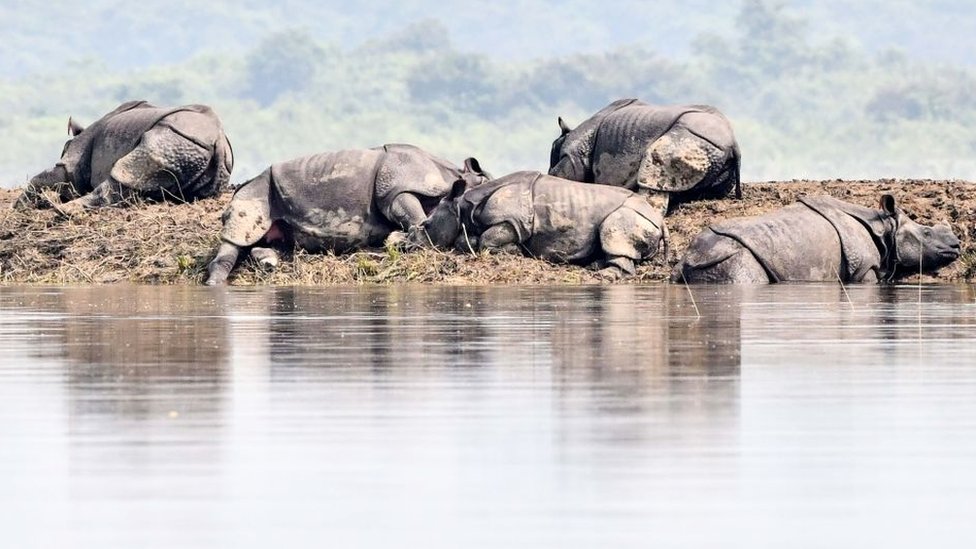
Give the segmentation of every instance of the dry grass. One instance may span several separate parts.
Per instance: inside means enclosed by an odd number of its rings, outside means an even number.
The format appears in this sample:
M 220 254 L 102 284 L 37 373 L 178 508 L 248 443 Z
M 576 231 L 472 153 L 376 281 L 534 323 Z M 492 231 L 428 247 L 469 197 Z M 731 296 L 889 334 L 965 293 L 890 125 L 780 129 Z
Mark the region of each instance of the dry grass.
M 204 279 L 206 266 L 218 242 L 219 217 L 230 195 L 189 204 L 151 204 L 105 209 L 67 219 L 50 210 L 19 213 L 10 208 L 19 191 L 0 189 L 0 283 L 58 284 L 127 282 L 162 284 L 198 284 Z M 963 245 L 963 258 L 927 280 L 973 280 L 976 276 L 976 184 L 958 181 L 837 181 L 814 182 L 804 181 L 761 183 L 744 186 L 744 200 L 704 201 L 682 205 L 668 220 L 672 238 L 670 261 L 666 264 L 662 254 L 639 268 L 637 276 L 624 282 L 649 283 L 664 281 L 690 240 L 709 223 L 732 217 L 760 214 L 790 203 L 803 194 L 827 194 L 865 205 L 875 205 L 881 192 L 896 194 L 903 208 L 921 222 L 946 221 L 952 224 Z M 291 284 L 295 285 L 425 283 L 458 284 L 577 284 L 602 282 L 595 272 L 581 267 L 556 265 L 512 255 L 448 253 L 428 250 L 404 253 L 392 249 L 361 252 L 343 256 L 308 254 L 300 251 L 284 257 L 276 272 L 266 273 L 248 260 L 232 275 L 232 284 Z

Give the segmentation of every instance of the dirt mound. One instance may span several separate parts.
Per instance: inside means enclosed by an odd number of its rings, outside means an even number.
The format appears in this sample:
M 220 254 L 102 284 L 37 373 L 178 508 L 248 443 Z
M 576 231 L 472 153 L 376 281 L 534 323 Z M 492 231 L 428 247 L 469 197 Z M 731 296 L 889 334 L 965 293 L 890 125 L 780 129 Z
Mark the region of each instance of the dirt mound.
M 10 209 L 20 190 L 0 190 L 0 283 L 46 283 L 57 284 L 122 282 L 178 284 L 197 284 L 203 280 L 206 267 L 218 243 L 220 215 L 230 197 L 226 195 L 189 204 L 153 204 L 97 210 L 67 220 L 51 210 L 22 213 Z M 758 215 L 793 202 L 801 195 L 827 194 L 867 206 L 875 206 L 882 192 L 896 195 L 902 208 L 920 223 L 949 222 L 962 241 L 962 258 L 925 281 L 955 281 L 976 279 L 976 184 L 960 181 L 902 180 L 855 181 L 832 180 L 755 183 L 744 185 L 744 200 L 708 200 L 681 205 L 667 220 L 671 235 L 671 253 L 667 263 L 662 254 L 639 268 L 637 276 L 624 283 L 664 281 L 692 238 L 707 225 L 727 218 Z M 286 255 L 275 273 L 265 273 L 248 260 L 232 274 L 232 284 L 340 284 L 420 282 L 454 284 L 573 284 L 601 282 L 594 272 L 580 267 L 555 265 L 527 258 L 500 254 L 468 254 L 425 251 L 402 253 L 396 250 L 375 250 L 340 256 L 297 253 Z

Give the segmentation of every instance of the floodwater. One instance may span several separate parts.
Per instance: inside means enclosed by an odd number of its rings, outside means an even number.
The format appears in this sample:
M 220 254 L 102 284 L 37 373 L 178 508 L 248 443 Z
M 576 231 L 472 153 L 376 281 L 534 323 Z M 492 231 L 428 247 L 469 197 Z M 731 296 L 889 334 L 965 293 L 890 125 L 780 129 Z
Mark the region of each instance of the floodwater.
M 13 547 L 972 547 L 976 540 L 976 291 L 972 286 L 859 286 L 781 285 L 763 287 L 641 287 L 451 287 L 210 289 L 184 287 L 0 288 L 0 546 Z

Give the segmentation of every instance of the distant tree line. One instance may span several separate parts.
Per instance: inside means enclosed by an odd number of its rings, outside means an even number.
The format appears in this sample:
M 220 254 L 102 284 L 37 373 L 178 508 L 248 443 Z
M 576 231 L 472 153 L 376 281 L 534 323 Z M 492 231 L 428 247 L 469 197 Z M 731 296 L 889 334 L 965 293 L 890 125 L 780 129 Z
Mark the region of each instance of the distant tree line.
M 179 64 L 118 72 L 92 59 L 52 73 L 0 83 L 0 184 L 12 187 L 55 160 L 65 136 L 65 123 L 69 114 L 88 122 L 125 100 L 143 98 L 160 104 L 209 103 L 222 116 L 236 151 L 235 183 L 254 175 L 270 162 L 317 151 L 377 145 L 386 142 L 413 142 L 455 162 L 474 154 L 496 175 L 518 169 L 546 169 L 550 142 L 557 134 L 557 114 L 575 124 L 614 98 L 634 96 L 655 103 L 711 103 L 731 117 L 742 147 L 744 179 L 910 176 L 976 178 L 976 72 L 967 68 L 925 65 L 896 50 L 870 53 L 841 38 L 810 38 L 803 22 L 778 5 L 760 0 L 747 0 L 726 34 L 699 34 L 689 55 L 671 59 L 640 46 L 514 62 L 462 51 L 453 45 L 447 28 L 437 20 L 425 20 L 354 46 L 322 42 L 299 28 L 265 34 L 245 55 L 207 54 Z

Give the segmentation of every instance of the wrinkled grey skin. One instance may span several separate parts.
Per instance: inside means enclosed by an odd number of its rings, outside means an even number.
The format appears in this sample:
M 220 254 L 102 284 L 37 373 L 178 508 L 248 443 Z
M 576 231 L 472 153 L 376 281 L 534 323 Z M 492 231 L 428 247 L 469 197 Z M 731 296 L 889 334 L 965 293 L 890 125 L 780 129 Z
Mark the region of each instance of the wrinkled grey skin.
M 223 215 L 222 242 L 208 268 L 207 285 L 223 284 L 237 262 L 242 249 L 250 249 L 250 254 L 261 264 L 272 267 L 277 263 L 277 253 L 267 246 L 279 241 L 311 252 L 332 251 L 340 253 L 381 245 L 396 230 L 406 231 L 420 224 L 459 178 L 477 186 L 490 178 L 474 158 L 467 159 L 462 170 L 412 145 L 393 144 L 371 149 L 330 152 L 294 159 L 274 165 L 238 188 Z
M 526 171 L 513 173 L 480 187 L 470 188 L 462 181 L 457 182 L 449 195 L 444 198 L 418 230 L 411 233 L 411 240 L 420 245 L 427 244 L 445 248 L 454 247 L 463 251 L 495 250 L 522 251 L 529 256 L 559 263 L 596 264 L 604 268 L 604 274 L 614 277 L 635 273 L 635 265 L 654 256 L 666 234 L 663 216 L 640 196 L 626 189 L 591 185 Z
M 616 100 L 572 130 L 559 118 L 560 136 L 552 144 L 549 174 L 570 180 L 624 187 L 648 195 L 651 202 L 664 211 L 683 201 L 709 197 L 725 197 L 734 187 L 737 197 L 741 197 L 740 176 L 740 152 L 728 119 L 714 107 L 702 105 L 670 106 L 652 106 L 635 99 Z
M 889 281 L 898 277 L 938 269 L 954 261 L 960 254 L 960 242 L 947 225 L 925 226 L 914 222 L 896 206 L 894 196 L 882 195 L 880 210 L 855 205 L 827 196 L 809 198 L 763 216 L 733 219 L 710 226 L 695 238 L 672 274 L 672 281 L 692 283 L 753 283 L 760 284 L 791 281 L 841 281 L 845 283 Z
M 189 105 L 172 108 L 156 107 L 144 101 L 131 101 L 123 104 L 86 128 L 69 119 L 69 133 L 73 136 L 65 145 L 59 162 L 52 168 L 33 177 L 13 207 L 20 209 L 43 206 L 49 202 L 41 196 L 44 191 L 53 191 L 64 204 L 58 207 L 62 212 L 71 213 L 81 209 L 113 205 L 137 196 L 146 199 L 187 201 L 217 195 L 227 187 L 234 161 L 232 149 L 217 115 L 206 105 Z

